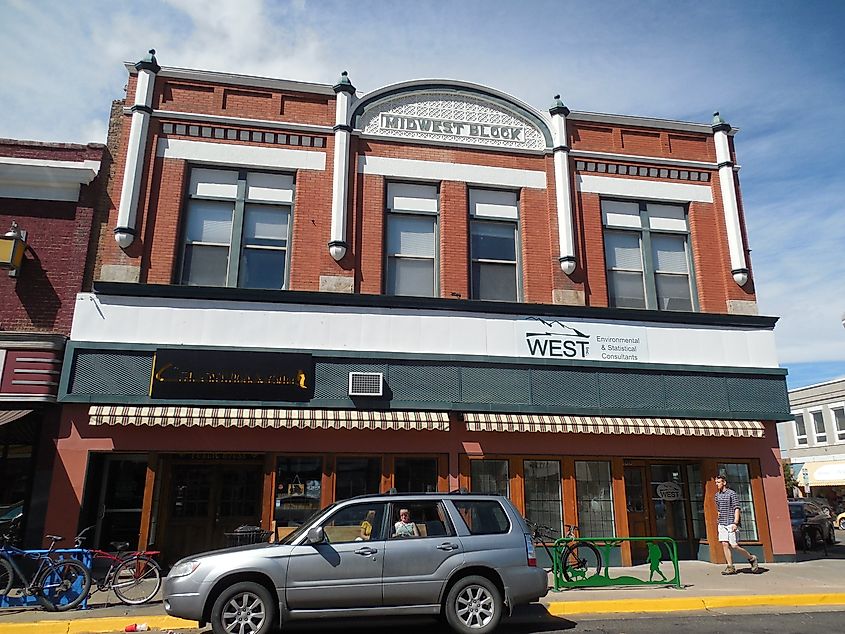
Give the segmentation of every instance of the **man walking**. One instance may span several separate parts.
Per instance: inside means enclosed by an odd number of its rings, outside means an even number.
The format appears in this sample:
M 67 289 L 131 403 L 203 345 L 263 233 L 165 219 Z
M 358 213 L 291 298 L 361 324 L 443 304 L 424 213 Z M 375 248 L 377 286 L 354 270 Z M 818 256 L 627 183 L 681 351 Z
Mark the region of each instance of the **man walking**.
M 733 564 L 732 549 L 744 555 L 751 566 L 751 571 L 756 573 L 758 569 L 758 561 L 756 557 L 738 545 L 737 538 L 740 522 L 740 508 L 736 492 L 727 487 L 726 478 L 722 475 L 718 475 L 714 478 L 717 489 L 715 499 L 718 512 L 718 538 L 722 545 L 727 565 L 722 575 L 732 575 L 737 573 Z

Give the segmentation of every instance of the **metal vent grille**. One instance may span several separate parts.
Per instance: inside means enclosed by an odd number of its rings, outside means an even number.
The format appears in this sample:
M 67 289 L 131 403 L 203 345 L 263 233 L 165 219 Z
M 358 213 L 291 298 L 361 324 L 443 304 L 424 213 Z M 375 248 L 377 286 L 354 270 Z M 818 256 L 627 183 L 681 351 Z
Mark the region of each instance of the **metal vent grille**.
M 377 372 L 349 372 L 349 385 L 348 392 L 349 396 L 383 396 L 383 373 Z
M 78 351 L 75 358 L 69 389 L 70 394 L 109 395 L 134 396 L 146 397 L 149 393 L 150 378 L 152 370 L 153 355 L 151 351 L 134 352 Z

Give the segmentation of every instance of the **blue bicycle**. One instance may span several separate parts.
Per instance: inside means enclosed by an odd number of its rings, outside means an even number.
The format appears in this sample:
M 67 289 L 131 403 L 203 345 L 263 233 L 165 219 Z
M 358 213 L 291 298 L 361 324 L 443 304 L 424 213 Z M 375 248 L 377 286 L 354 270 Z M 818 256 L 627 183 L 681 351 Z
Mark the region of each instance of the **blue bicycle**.
M 89 594 L 91 583 L 91 574 L 88 568 L 76 559 L 68 558 L 55 559 L 55 545 L 64 538 L 53 535 L 45 536 L 52 541 L 48 550 L 35 552 L 23 550 L 11 545 L 12 535 L 8 533 L 0 536 L 0 596 L 8 595 L 13 587 L 20 587 L 25 595 L 32 595 L 47 611 L 66 611 L 77 607 Z M 28 576 L 15 560 L 27 559 L 37 563 L 35 572 Z M 14 583 L 17 578 L 19 583 Z

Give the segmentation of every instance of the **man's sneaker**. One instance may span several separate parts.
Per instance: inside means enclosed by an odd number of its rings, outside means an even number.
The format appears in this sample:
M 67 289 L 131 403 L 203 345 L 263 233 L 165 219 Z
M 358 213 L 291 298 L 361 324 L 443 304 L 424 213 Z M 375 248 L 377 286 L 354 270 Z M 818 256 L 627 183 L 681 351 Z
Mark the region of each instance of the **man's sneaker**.
M 757 573 L 759 568 L 758 564 L 758 560 L 757 557 L 752 555 L 752 557 L 748 560 L 751 567 L 751 570 L 753 573 Z
M 733 565 L 729 565 L 722 571 L 721 575 L 734 575 L 738 573 Z

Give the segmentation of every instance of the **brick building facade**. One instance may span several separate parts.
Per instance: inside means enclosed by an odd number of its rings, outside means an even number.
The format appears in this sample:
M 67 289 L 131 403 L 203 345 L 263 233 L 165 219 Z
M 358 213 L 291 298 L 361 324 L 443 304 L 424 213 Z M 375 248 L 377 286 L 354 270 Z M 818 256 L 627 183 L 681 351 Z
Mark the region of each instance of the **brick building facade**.
M 90 289 L 90 279 L 86 289 L 85 278 L 93 215 L 101 194 L 97 179 L 105 148 L 101 144 L 78 145 L 0 139 L 0 236 L 14 227 L 25 237 L 27 246 L 22 264 L 16 275 L 0 272 L 0 480 L 8 484 L 0 492 L 0 516 L 13 517 L 21 513 L 27 542 L 40 543 L 52 459 L 54 454 L 54 435 L 58 427 L 59 407 L 55 405 L 64 346 L 70 332 L 74 305 L 79 292 Z
M 60 394 L 65 405 L 47 526 L 60 532 L 97 521 L 100 542 L 130 536 L 162 550 L 168 562 L 190 551 L 219 546 L 239 523 L 258 523 L 281 536 L 315 507 L 358 493 L 457 488 L 505 492 L 528 517 L 556 527 L 578 523 L 583 534 L 668 535 L 677 538 L 684 557 L 718 560 L 711 475 L 727 471 L 744 504 L 743 542 L 769 561 L 794 556 L 778 455 L 775 422 L 789 417 L 784 376 L 774 352 L 774 318 L 758 316 L 730 125 L 717 116 L 707 124 L 571 111 L 558 99 L 544 112 L 492 88 L 458 81 L 406 81 L 359 96 L 345 73 L 335 86 L 161 67 L 152 54 L 129 69 L 128 96 L 112 125 L 117 145 L 108 214 L 97 247 L 93 293 L 80 294 Z M 623 563 L 640 560 L 643 554 L 625 545 L 614 556 Z

